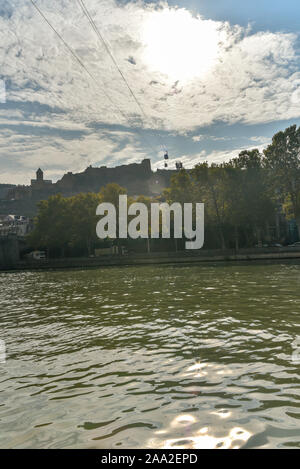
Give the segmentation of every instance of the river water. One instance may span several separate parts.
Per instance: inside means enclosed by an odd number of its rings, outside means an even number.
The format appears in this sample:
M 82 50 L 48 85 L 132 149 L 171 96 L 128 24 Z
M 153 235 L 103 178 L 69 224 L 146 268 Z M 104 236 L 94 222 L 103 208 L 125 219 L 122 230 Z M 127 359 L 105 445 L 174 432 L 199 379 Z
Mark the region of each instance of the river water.
M 0 274 L 0 337 L 6 344 L 6 361 L 0 364 L 0 448 L 15 448 L 283 448 L 300 447 L 300 266 L 291 264 L 259 265 L 232 264 L 209 266 L 150 266 Z

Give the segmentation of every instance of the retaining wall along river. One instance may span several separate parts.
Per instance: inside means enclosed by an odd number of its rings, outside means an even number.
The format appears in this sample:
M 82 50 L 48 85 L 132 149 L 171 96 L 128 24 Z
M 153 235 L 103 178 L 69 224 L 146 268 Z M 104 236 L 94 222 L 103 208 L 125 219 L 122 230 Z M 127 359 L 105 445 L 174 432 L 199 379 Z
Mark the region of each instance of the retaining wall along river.
M 111 266 L 134 265 L 164 264 L 197 263 L 216 262 L 237 261 L 261 261 L 292 259 L 300 259 L 300 248 L 290 248 L 284 247 L 282 248 L 242 249 L 237 252 L 234 250 L 207 250 L 191 251 L 169 252 L 160 252 L 124 255 L 122 256 L 115 255 L 85 258 L 66 258 L 39 260 L 25 260 L 7 264 L 0 263 L 0 270 L 36 270 L 73 268 Z

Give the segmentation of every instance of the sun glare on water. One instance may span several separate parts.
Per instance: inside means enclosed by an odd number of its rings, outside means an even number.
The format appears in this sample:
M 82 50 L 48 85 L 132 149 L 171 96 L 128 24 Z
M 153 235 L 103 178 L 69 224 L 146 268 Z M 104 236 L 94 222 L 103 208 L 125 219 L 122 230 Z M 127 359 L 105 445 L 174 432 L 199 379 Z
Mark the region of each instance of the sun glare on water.
M 207 73 L 216 62 L 219 54 L 219 46 L 220 36 L 215 22 L 194 17 L 186 10 L 181 9 L 179 10 L 165 10 L 152 13 L 144 25 L 142 33 L 145 50 L 144 59 L 149 67 L 166 75 L 173 80 L 187 81 L 197 77 L 201 77 Z

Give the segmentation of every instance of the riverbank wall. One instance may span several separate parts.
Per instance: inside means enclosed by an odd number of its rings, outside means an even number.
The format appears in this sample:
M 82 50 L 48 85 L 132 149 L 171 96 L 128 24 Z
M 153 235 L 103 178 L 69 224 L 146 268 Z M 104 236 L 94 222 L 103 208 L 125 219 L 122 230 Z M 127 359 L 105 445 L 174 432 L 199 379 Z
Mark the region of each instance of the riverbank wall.
M 13 235 L 9 235 L 5 236 L 0 236 L 0 268 L 12 268 L 18 264 L 20 260 L 19 253 L 19 244 L 17 236 Z
M 8 271 L 13 270 L 17 271 L 30 270 L 41 270 L 96 267 L 113 266 L 145 265 L 158 264 L 194 264 L 222 262 L 265 261 L 295 260 L 300 259 L 300 247 L 295 248 L 286 248 L 242 249 L 237 252 L 233 250 L 208 250 L 192 251 L 170 252 L 161 252 L 137 254 L 133 254 L 121 256 L 115 255 L 97 257 L 85 258 L 46 259 L 37 261 L 33 260 L 16 260 L 14 264 L 6 265 L 0 262 L 0 271 Z

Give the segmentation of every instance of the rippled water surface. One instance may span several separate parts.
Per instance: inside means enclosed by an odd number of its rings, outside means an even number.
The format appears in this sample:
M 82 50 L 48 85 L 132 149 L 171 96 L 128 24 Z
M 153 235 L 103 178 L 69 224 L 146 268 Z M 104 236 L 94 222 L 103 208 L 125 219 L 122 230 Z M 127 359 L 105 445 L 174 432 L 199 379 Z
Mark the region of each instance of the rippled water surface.
M 110 268 L 104 269 L 0 274 L 0 339 L 5 340 L 7 356 L 6 363 L 0 363 L 0 447 L 19 448 L 165 448 L 300 447 L 300 339 L 298 361 L 297 340 L 300 335 L 300 265 L 236 265 L 223 266 L 162 266 Z

